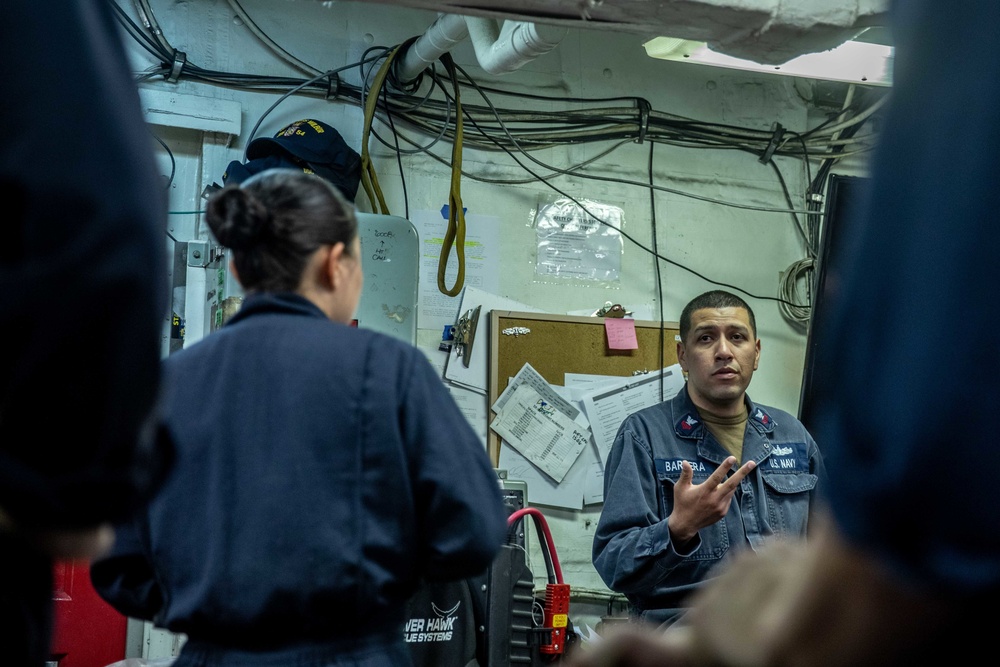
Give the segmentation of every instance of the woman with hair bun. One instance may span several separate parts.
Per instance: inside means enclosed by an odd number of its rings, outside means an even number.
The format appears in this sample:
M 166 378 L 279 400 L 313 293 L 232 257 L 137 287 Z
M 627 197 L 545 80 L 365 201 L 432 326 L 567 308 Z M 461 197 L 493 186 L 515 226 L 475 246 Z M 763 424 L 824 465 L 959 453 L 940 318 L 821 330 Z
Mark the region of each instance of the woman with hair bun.
M 406 602 L 422 580 L 459 580 L 485 572 L 505 538 L 506 519 L 497 479 L 484 448 L 421 351 L 386 335 L 350 326 L 363 282 L 357 222 L 353 207 L 324 179 L 293 170 L 270 170 L 219 191 L 208 202 L 207 221 L 218 242 L 232 250 L 232 268 L 247 294 L 242 307 L 221 329 L 165 360 L 164 420 L 178 447 L 175 471 L 142 514 L 121 530 L 114 551 L 92 565 L 92 580 L 103 597 L 123 613 L 188 636 L 174 667 L 313 666 L 400 667 L 412 662 L 402 633 Z

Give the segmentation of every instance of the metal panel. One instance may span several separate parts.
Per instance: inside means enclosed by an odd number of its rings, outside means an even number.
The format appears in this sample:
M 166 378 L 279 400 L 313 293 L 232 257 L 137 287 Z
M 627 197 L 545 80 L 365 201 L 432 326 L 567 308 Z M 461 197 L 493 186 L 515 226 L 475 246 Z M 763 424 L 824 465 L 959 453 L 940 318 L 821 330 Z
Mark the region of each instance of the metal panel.
M 393 336 L 412 344 L 416 342 L 416 313 L 419 267 L 418 237 L 414 225 L 403 217 L 358 212 L 358 217 L 362 259 L 365 281 L 357 313 L 358 325 Z

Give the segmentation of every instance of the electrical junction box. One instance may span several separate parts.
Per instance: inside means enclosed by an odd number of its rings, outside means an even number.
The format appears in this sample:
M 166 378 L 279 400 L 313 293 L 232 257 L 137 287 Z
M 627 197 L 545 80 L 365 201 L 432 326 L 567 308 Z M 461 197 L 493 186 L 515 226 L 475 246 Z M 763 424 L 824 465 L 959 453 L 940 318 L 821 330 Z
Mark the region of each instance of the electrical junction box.
M 527 483 L 522 480 L 515 480 L 507 479 L 507 470 L 500 469 L 496 471 L 500 480 L 502 497 L 508 516 L 519 510 L 528 506 L 527 495 Z M 530 523 L 530 519 L 524 518 L 521 522 L 513 543 L 526 550 L 527 543 L 525 526 Z

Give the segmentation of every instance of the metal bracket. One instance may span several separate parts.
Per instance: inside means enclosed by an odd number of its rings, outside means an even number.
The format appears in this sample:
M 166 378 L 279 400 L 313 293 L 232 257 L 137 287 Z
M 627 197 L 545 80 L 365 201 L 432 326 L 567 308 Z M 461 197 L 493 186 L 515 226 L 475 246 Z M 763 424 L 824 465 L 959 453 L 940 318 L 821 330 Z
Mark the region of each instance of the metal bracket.
M 623 318 L 630 313 L 624 309 L 624 307 L 619 304 L 614 304 L 608 300 L 604 306 L 593 313 L 593 316 L 600 317 Z
M 208 241 L 189 241 L 187 244 L 187 265 L 191 267 L 207 267 L 212 260 L 210 252 Z
M 481 309 L 481 305 L 473 309 L 468 310 L 459 320 L 455 328 L 454 335 L 454 343 L 456 350 L 461 352 L 463 364 L 468 369 L 471 358 L 471 355 L 476 333 Z
M 187 244 L 187 265 L 190 267 L 207 267 L 213 265 L 224 256 L 224 249 L 220 246 L 213 246 L 207 241 L 189 241 Z

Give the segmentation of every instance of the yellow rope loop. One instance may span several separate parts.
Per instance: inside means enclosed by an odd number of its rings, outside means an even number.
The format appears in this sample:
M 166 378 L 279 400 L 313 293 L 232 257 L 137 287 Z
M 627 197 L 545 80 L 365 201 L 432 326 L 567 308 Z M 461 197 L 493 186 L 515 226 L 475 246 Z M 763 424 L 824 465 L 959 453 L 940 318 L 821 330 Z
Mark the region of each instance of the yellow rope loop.
M 408 41 L 392 49 L 386 57 L 374 79 L 365 101 L 364 120 L 364 125 L 361 143 L 361 183 L 368 199 L 373 207 L 374 212 L 389 215 L 390 213 L 378 182 L 378 178 L 372 163 L 368 147 L 372 123 L 374 119 L 378 98 L 395 58 L 410 42 Z
M 464 251 L 466 232 L 466 224 L 463 203 L 461 197 L 461 176 L 463 133 L 462 111 L 458 81 L 453 60 L 449 54 L 445 53 L 440 58 L 452 79 L 456 110 L 455 135 L 452 153 L 452 171 L 449 198 L 449 219 L 439 259 L 437 277 L 438 287 L 441 292 L 449 296 L 457 296 L 464 286 L 465 272 L 465 255 Z M 458 270 L 455 282 L 449 289 L 445 282 L 445 273 L 449 254 L 453 244 L 458 262 Z
M 465 278 L 465 251 L 466 224 L 461 192 L 461 178 L 463 131 L 463 124 L 459 85 L 454 63 L 450 55 L 445 52 L 440 59 L 452 79 L 455 102 L 455 136 L 452 152 L 452 169 L 450 185 L 448 226 L 446 230 L 438 265 L 437 281 L 439 290 L 445 295 L 456 296 L 462 291 Z M 373 81 L 365 102 L 364 125 L 361 149 L 361 183 L 368 199 L 376 213 L 390 215 L 368 149 L 371 127 L 376 111 L 378 98 L 396 56 L 410 46 L 415 39 L 410 39 L 390 51 Z M 445 274 L 452 247 L 454 247 L 458 265 L 458 270 L 455 282 L 450 288 L 445 284 Z

